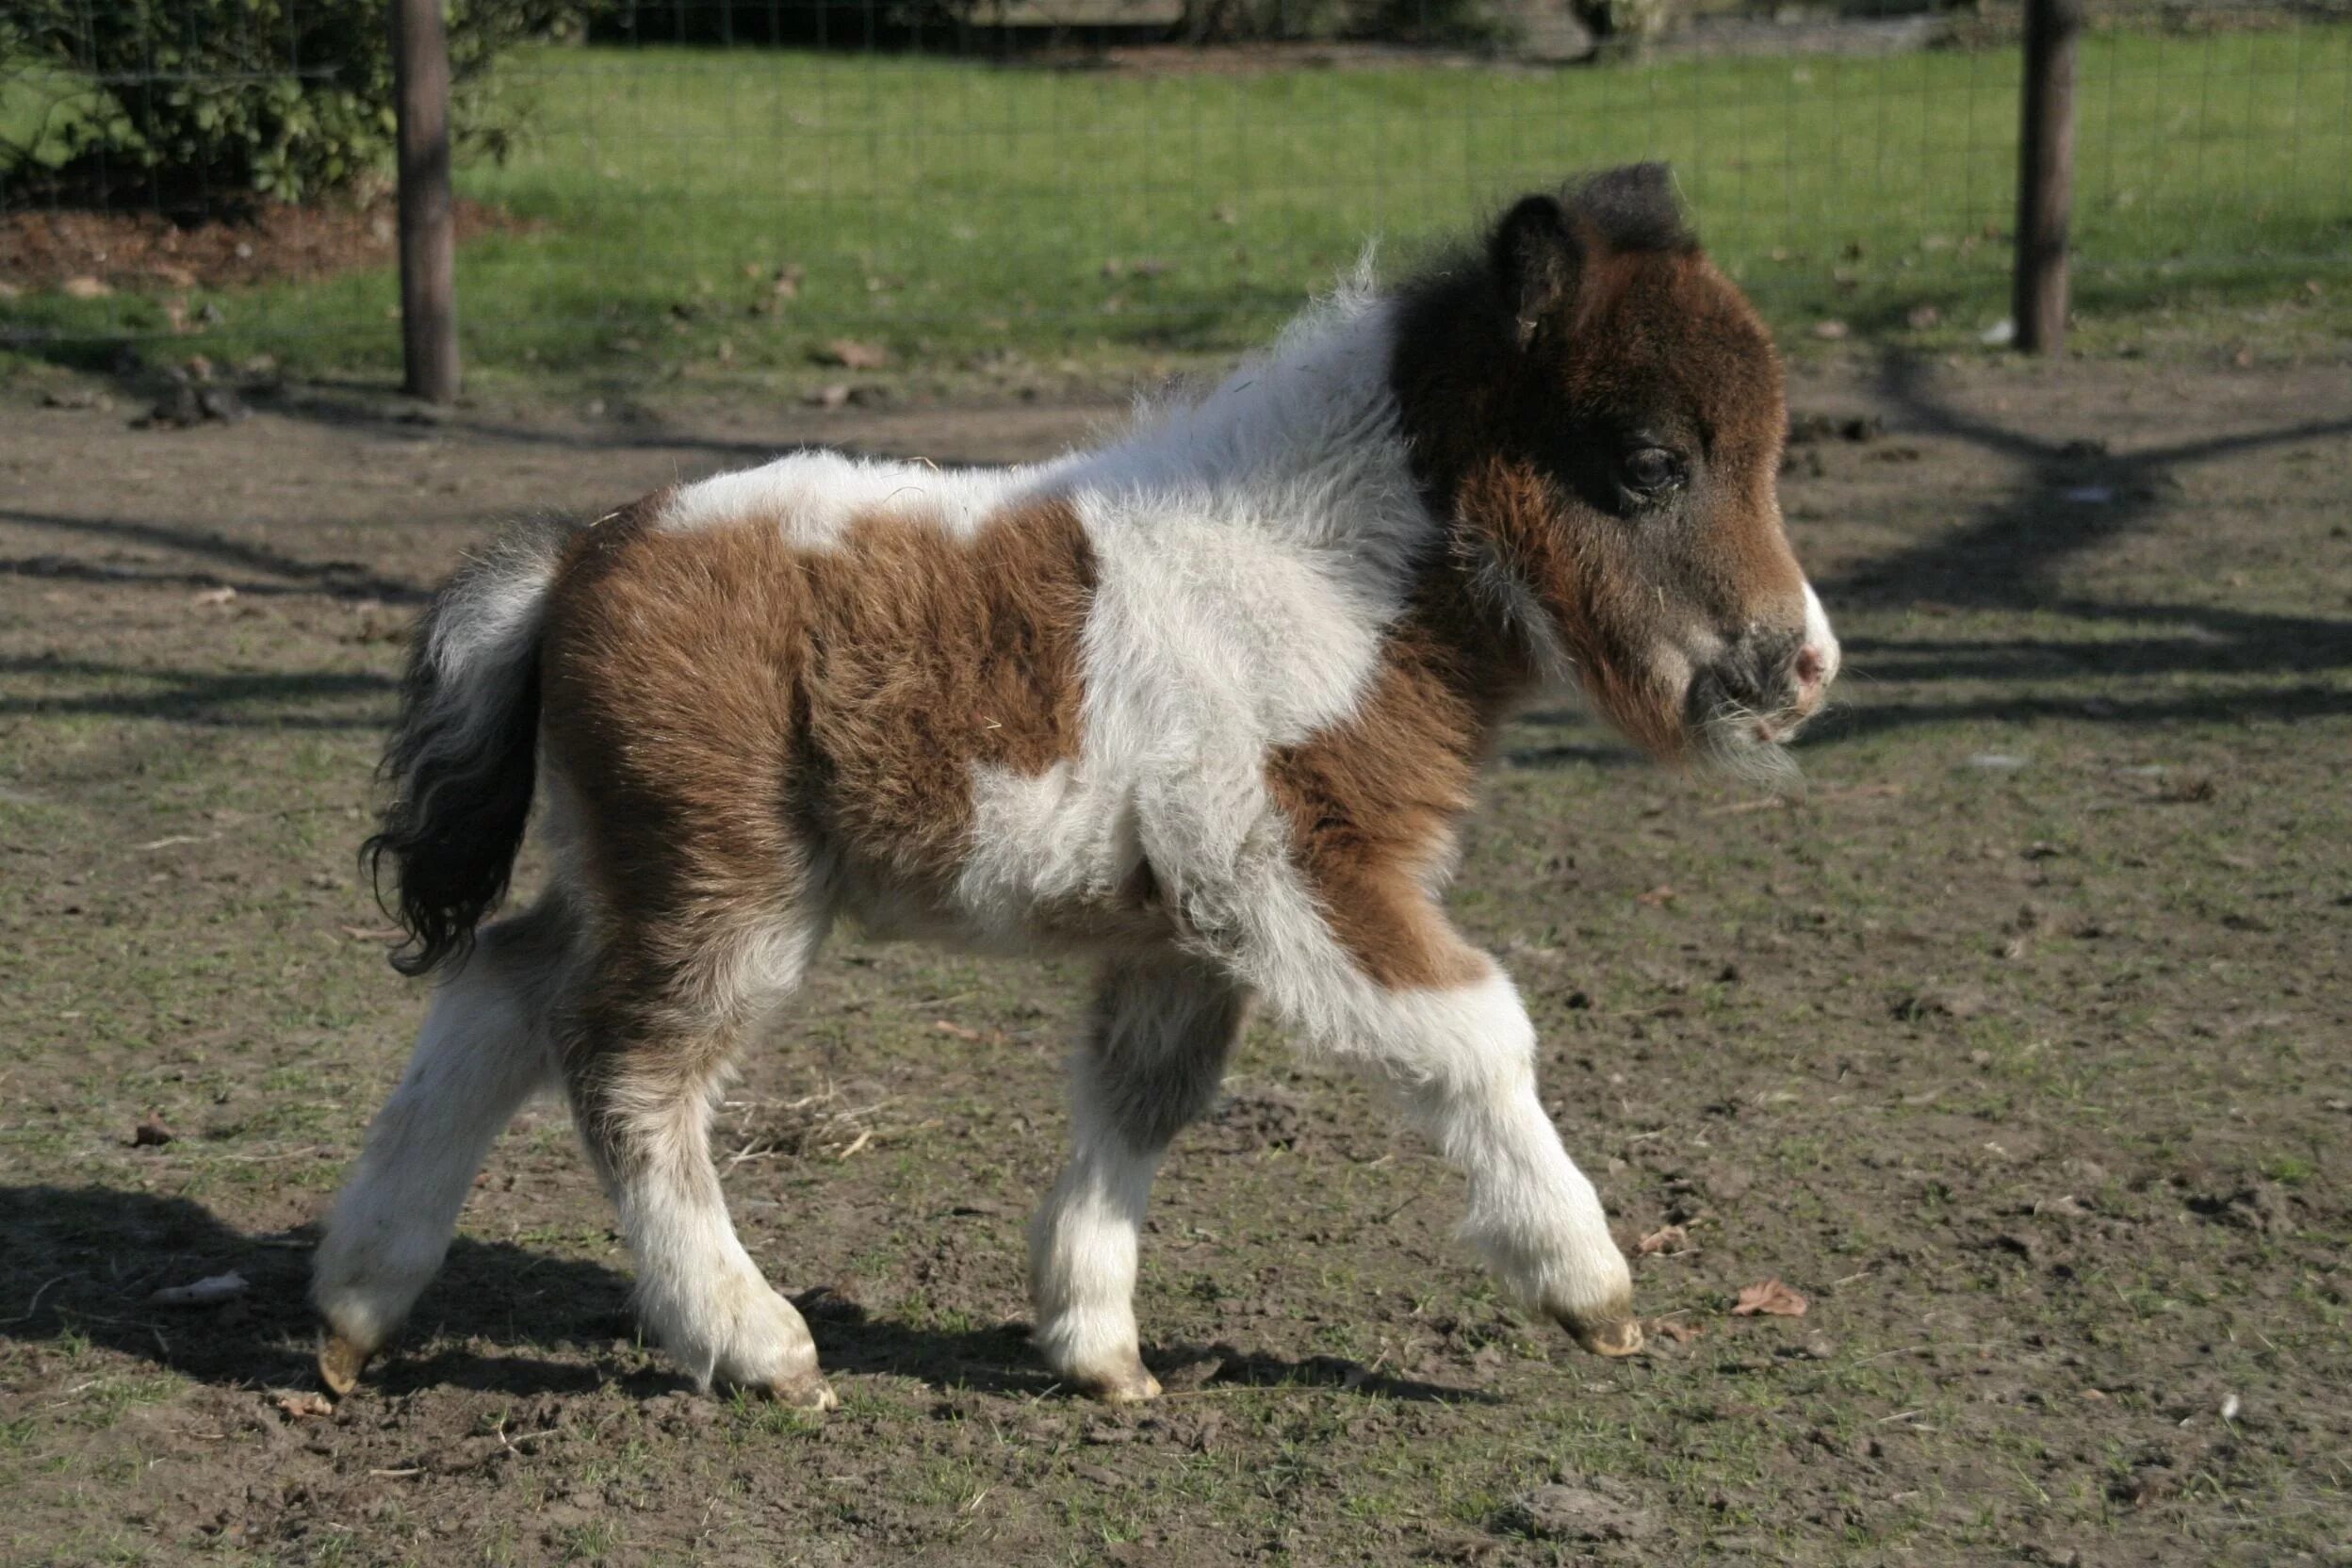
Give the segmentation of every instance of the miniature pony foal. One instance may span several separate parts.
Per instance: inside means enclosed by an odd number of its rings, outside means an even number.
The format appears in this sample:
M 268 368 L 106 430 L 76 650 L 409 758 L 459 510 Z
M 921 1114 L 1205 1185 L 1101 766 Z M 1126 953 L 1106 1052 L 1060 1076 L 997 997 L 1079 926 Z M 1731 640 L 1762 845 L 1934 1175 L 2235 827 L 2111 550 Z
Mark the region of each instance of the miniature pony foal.
M 1512 705 L 1547 688 L 1572 688 L 1658 757 L 1767 760 L 1823 699 L 1839 650 L 1787 541 L 1774 490 L 1785 420 L 1781 372 L 1765 327 L 1687 232 L 1663 169 L 1644 165 L 1519 202 L 1475 252 L 1392 293 L 1344 292 L 1196 403 L 1150 416 L 1117 445 L 1026 468 L 969 472 L 809 453 L 661 492 L 589 523 L 513 531 L 443 589 L 418 629 L 386 771 L 399 792 L 369 848 L 396 870 L 408 973 L 446 969 L 407 1074 L 376 1121 L 316 1258 L 325 1380 L 347 1391 L 434 1273 L 486 1147 L 531 1090 L 559 1083 L 620 1214 L 647 1327 L 692 1377 L 831 1405 L 808 1328 L 738 1242 L 708 1149 L 712 1103 L 743 1040 L 776 1021 L 837 915 L 881 934 L 1099 956 L 1100 986 L 1073 1073 L 1074 1152 L 1031 1228 L 1035 1346 L 1066 1384 L 1109 1401 L 1152 1396 L 1131 1304 L 1147 1190 L 1170 1136 L 1207 1110 L 1253 997 L 1308 1045 L 1370 1069 L 1469 1183 L 1467 1234 L 1514 1297 L 1607 1356 L 1642 1347 L 1625 1257 L 1537 1097 L 1533 1030 L 1507 974 L 1450 924 L 1441 901 L 1478 767 Z M 536 793 L 553 875 L 532 908 L 475 932 L 504 889 Z

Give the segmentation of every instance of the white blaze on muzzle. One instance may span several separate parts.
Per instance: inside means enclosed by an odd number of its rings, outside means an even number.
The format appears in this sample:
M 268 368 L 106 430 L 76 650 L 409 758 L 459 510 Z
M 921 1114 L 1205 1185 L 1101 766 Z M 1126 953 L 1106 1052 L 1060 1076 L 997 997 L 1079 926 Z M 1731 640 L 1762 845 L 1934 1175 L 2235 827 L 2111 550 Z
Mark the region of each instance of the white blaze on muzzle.
M 1809 704 L 1817 702 L 1836 678 L 1841 662 L 1841 650 L 1820 598 L 1808 581 L 1805 586 L 1805 629 L 1799 656 L 1801 668 L 1809 662 L 1813 670 L 1812 679 L 1805 684 L 1804 699 Z

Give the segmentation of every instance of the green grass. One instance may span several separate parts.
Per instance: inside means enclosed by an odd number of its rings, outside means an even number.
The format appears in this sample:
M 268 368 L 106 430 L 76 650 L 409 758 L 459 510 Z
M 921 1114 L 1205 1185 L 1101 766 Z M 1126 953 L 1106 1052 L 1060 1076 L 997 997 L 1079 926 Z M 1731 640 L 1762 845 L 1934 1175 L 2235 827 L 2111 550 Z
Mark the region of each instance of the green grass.
M 1054 72 L 958 60 L 716 50 L 538 48 L 514 58 L 507 84 L 533 106 L 530 139 L 505 166 L 464 170 L 463 194 L 500 204 L 528 227 L 469 243 L 460 258 L 461 318 L 470 364 L 522 371 L 710 373 L 805 366 L 813 347 L 848 334 L 927 362 L 989 368 L 1011 355 L 1102 364 L 1246 345 L 1345 269 L 1373 233 L 1409 258 L 1523 190 L 1577 170 L 1652 155 L 1672 159 L 1712 249 L 1791 336 L 1824 319 L 1931 346 L 1967 342 L 2005 313 L 2018 62 L 2015 51 L 1936 52 L 1873 59 L 1717 59 L 1549 72 L 1464 66 L 1212 74 Z M 2207 36 L 2100 33 L 2084 45 L 2080 99 L 2076 301 L 2088 347 L 2129 348 L 2179 313 L 2237 312 L 2270 342 L 2298 324 L 2314 342 L 2352 322 L 2352 292 L 2334 283 L 2352 243 L 2352 25 Z M 217 356 L 269 349 L 298 369 L 383 370 L 396 360 L 394 280 L 382 270 L 216 298 L 223 319 L 200 345 Z M 131 293 L 86 302 L 40 292 L 0 305 L 19 328 L 77 338 L 163 331 L 163 300 Z M 798 296 L 778 298 L 775 277 L 800 269 Z

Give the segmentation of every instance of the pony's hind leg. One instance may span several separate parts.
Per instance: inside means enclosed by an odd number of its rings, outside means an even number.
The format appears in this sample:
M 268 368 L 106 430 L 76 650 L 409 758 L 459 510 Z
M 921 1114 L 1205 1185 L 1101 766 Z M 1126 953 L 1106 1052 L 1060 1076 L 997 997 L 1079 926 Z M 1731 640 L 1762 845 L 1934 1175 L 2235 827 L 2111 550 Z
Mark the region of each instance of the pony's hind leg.
M 337 1393 L 349 1392 L 368 1359 L 397 1329 L 439 1267 L 473 1178 L 491 1143 L 532 1090 L 551 1079 L 554 1065 L 546 1019 L 568 958 L 571 921 L 561 905 L 551 900 L 521 917 L 485 928 L 466 964 L 437 988 L 403 1080 L 369 1128 L 363 1154 L 330 1217 L 314 1263 L 312 1295 L 329 1329 L 319 1364 L 323 1379 Z
M 721 1384 L 761 1390 L 802 1408 L 830 1409 L 837 1401 L 820 1374 L 813 1340 L 800 1314 L 768 1284 L 731 1224 L 708 1140 L 711 1113 L 743 1037 L 794 988 L 815 938 L 808 935 L 734 943 L 718 961 L 665 962 L 623 938 L 608 952 L 564 1051 L 564 1076 L 580 1133 L 613 1199 L 638 1273 L 636 1302 L 645 1327 L 701 1388 Z
M 1176 1132 L 1209 1109 L 1247 1013 L 1248 996 L 1225 974 L 1205 965 L 1173 956 L 1112 962 L 1100 983 L 1088 1033 L 1071 1065 L 1073 1152 L 1033 1223 L 1030 1239 L 1035 1347 L 1058 1376 L 1080 1391 L 1113 1403 L 1151 1398 L 1161 1391 L 1141 1362 L 1132 1298 L 1136 1278 L 1138 1234 L 1151 1184 L 1165 1148 Z

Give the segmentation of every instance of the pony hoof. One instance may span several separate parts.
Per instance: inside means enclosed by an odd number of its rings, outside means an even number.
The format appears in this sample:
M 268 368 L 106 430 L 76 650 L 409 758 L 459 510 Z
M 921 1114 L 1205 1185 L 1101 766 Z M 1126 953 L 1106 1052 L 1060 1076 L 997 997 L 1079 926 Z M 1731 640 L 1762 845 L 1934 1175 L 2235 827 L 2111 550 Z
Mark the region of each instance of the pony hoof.
M 1639 1319 L 1627 1316 L 1623 1318 L 1582 1322 L 1569 1322 L 1564 1325 L 1578 1345 L 1589 1352 L 1605 1357 L 1619 1358 L 1635 1355 L 1642 1351 L 1646 1343 Z
M 779 1379 L 767 1384 L 767 1393 L 777 1402 L 793 1409 L 821 1413 L 837 1409 L 840 1403 L 839 1397 L 823 1377 L 813 1373 Z
M 1087 1397 L 1107 1405 L 1126 1405 L 1141 1403 L 1159 1397 L 1163 1391 L 1159 1382 L 1138 1364 L 1123 1372 L 1109 1376 L 1073 1380 L 1076 1388 Z
M 338 1333 L 331 1333 L 318 1355 L 318 1368 L 320 1378 L 332 1394 L 338 1397 L 348 1396 L 357 1385 L 372 1353 Z

